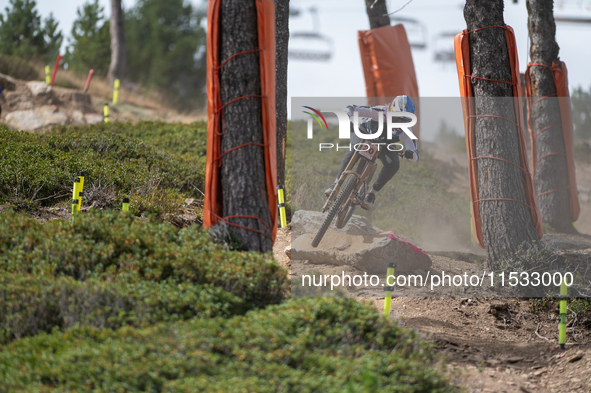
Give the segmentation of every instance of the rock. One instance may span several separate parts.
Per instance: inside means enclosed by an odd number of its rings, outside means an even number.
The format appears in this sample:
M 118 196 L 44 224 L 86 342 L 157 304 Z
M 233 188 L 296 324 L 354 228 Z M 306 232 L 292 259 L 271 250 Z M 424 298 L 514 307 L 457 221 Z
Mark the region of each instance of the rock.
M 567 362 L 571 363 L 579 360 L 583 357 L 584 353 L 582 351 L 578 351 L 577 353 L 572 356 L 568 358 Z
M 104 121 L 103 115 L 98 114 L 94 113 L 90 113 L 85 115 L 84 116 L 87 124 L 95 124 L 100 123 Z
M 190 206 L 203 207 L 203 201 L 201 200 L 196 199 L 192 198 L 186 198 L 184 201 L 186 205 Z
M 9 76 L 4 74 L 0 74 L 0 87 L 1 87 L 3 91 L 12 91 L 16 90 L 16 82 L 13 78 Z
M 79 110 L 75 110 L 72 112 L 72 116 L 71 116 L 73 124 L 78 125 L 82 125 L 86 124 L 86 121 L 83 113 Z
M 45 82 L 35 81 L 28 81 L 30 82 L 26 82 L 26 85 L 33 95 L 33 96 L 37 96 L 47 94 L 52 90 L 51 86 L 47 85 Z
M 290 246 L 287 246 L 284 250 L 285 255 L 289 258 L 291 259 L 292 249 Z
M 508 363 L 516 363 L 524 360 L 524 357 L 516 356 L 512 357 L 510 357 L 504 360 Z
M 387 263 L 392 262 L 396 263 L 396 275 L 400 274 L 426 272 L 431 268 L 432 262 L 429 256 L 413 245 L 398 238 L 391 232 L 383 232 L 378 228 L 374 226 L 364 217 L 353 215 L 348 224 L 341 230 L 331 225 L 319 246 L 315 248 L 311 246 L 312 241 L 324 218 L 324 214 L 299 210 L 292 217 L 292 253 L 292 259 L 299 260 L 308 260 L 314 263 L 351 266 L 369 274 L 385 274 Z
M 54 87 L 53 93 L 56 98 L 63 103 L 70 103 L 80 108 L 84 108 L 88 109 L 92 108 L 91 103 L 91 96 L 74 89 L 58 87 Z
M 60 111 L 56 107 L 50 106 L 44 106 L 36 109 L 17 111 L 10 113 L 6 116 L 6 123 L 10 128 L 25 131 L 32 131 L 50 125 L 64 125 L 68 119 L 67 115 Z

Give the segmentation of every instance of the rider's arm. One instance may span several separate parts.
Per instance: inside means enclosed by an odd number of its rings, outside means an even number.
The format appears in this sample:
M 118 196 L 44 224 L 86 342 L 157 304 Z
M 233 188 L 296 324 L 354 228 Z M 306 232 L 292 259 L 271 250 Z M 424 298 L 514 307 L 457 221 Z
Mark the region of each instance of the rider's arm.
M 403 132 L 399 135 L 400 139 L 404 144 L 406 150 L 408 151 L 412 151 L 413 153 L 413 158 L 408 161 L 414 162 L 418 161 L 419 157 L 419 153 L 417 148 L 416 141 L 411 139 L 405 132 Z
M 380 116 L 384 116 L 384 112 L 370 108 L 359 107 L 355 105 L 353 105 L 352 104 L 353 110 L 358 112 L 360 118 L 363 117 L 370 118 L 376 121 L 379 121 Z M 351 119 L 353 115 L 351 112 Z

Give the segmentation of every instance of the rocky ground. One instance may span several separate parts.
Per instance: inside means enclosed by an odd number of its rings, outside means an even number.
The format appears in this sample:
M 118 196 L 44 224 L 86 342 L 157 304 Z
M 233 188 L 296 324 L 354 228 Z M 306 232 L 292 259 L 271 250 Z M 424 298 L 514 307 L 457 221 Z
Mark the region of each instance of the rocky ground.
M 205 119 L 204 114 L 181 115 L 172 110 L 162 107 L 151 107 L 122 101 L 113 106 L 111 99 L 84 93 L 79 90 L 54 86 L 49 86 L 43 81 L 26 81 L 18 80 L 6 75 L 0 74 L 0 86 L 2 90 L 0 97 L 0 122 L 6 123 L 11 129 L 27 131 L 43 131 L 57 125 L 81 125 L 99 123 L 104 121 L 103 112 L 105 102 L 110 104 L 109 121 L 125 121 L 155 120 L 189 122 Z

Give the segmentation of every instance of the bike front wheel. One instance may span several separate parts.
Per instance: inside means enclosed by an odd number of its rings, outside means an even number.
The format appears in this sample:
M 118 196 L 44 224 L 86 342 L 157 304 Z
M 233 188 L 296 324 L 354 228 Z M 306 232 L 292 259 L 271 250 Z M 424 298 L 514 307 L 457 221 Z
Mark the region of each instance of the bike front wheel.
M 327 230 L 334 218 L 337 214 L 342 204 L 348 200 L 352 191 L 355 187 L 358 181 L 356 177 L 351 176 L 347 181 L 341 192 L 340 192 L 332 206 L 330 208 L 324 221 L 315 237 L 312 242 L 312 247 L 317 247 L 320 242 L 324 236 Z

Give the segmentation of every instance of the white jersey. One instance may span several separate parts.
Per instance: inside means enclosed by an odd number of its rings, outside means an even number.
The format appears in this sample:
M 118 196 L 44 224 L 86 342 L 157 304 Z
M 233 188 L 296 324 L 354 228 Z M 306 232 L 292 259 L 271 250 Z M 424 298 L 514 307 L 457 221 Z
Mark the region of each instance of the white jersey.
M 413 151 L 413 158 L 408 160 L 412 162 L 416 162 L 419 158 L 419 153 L 417 147 L 416 141 L 412 140 L 407 134 L 400 129 L 396 129 L 396 134 L 404 144 L 406 150 Z M 359 117 L 371 118 L 372 120 L 379 121 L 381 115 L 384 122 L 383 124 L 386 124 L 386 112 L 372 108 L 366 108 L 362 107 L 354 106 L 354 110 L 358 112 Z

